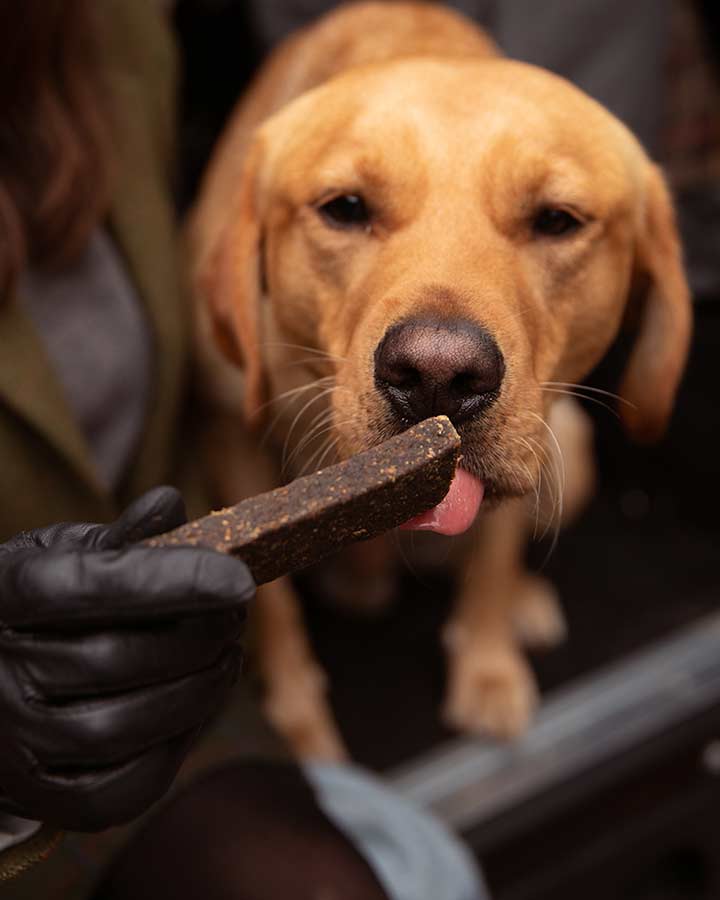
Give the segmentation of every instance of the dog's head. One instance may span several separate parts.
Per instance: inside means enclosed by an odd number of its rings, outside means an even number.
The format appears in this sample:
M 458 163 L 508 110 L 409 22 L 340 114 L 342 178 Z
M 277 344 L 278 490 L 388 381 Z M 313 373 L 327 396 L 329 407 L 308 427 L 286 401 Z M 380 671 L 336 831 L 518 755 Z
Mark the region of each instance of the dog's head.
M 246 369 L 246 412 L 253 419 L 273 389 L 263 347 L 271 327 L 273 338 L 321 349 L 333 360 L 335 425 L 344 455 L 363 449 L 427 416 L 447 412 L 463 436 L 463 466 L 499 498 L 532 490 L 538 477 L 538 449 L 553 392 L 582 379 L 610 347 L 630 309 L 638 332 L 622 386 L 622 412 L 631 433 L 641 439 L 659 436 L 667 422 L 685 360 L 690 329 L 690 305 L 672 207 L 662 177 L 627 129 L 604 109 L 566 81 L 534 67 L 504 60 L 446 61 L 411 59 L 350 71 L 293 102 L 260 129 L 246 163 L 230 222 L 218 243 L 204 282 L 220 338 L 228 354 Z

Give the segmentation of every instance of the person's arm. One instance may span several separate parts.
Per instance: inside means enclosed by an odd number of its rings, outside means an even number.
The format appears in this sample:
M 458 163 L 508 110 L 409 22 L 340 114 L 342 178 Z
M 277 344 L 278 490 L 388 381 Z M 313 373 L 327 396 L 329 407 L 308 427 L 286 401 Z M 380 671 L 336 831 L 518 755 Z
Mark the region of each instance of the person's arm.
M 237 560 L 208 550 L 188 547 L 154 548 L 135 546 L 135 542 L 173 528 L 185 521 L 184 504 L 174 488 L 158 488 L 142 496 L 112 525 L 62 524 L 21 534 L 0 546 L 0 811 L 6 815 L 5 852 L 0 854 L 0 881 L 7 857 L 18 867 L 19 840 L 38 843 L 32 827 L 17 827 L 18 840 L 13 841 L 10 815 L 63 829 L 94 831 L 134 819 L 165 793 L 202 726 L 214 714 L 237 676 L 240 664 L 239 638 L 246 603 L 255 589 L 249 570 Z

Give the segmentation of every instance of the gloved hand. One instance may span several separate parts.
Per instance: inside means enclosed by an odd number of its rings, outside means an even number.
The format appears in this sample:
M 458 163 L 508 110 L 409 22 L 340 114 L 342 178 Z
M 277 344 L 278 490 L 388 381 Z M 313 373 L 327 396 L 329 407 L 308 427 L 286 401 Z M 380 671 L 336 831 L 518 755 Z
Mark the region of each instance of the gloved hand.
M 169 530 L 185 521 L 184 505 L 178 491 L 163 486 L 143 495 L 112 525 L 62 524 L 24 533 L 0 546 L 0 810 L 73 830 L 96 830 L 133 819 L 165 793 L 202 724 L 216 711 L 239 672 L 240 652 L 237 642 L 246 604 L 255 587 L 247 567 L 240 561 L 212 551 L 189 547 L 155 548 L 133 546 L 133 542 Z

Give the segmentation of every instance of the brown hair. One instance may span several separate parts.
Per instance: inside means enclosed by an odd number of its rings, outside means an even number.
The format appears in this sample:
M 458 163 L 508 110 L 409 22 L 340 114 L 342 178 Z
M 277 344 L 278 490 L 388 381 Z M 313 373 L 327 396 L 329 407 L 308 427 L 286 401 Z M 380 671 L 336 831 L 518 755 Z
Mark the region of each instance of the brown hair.
M 0 203 L 0 303 L 7 295 L 17 276 L 29 262 L 48 268 L 69 261 L 82 249 L 90 233 L 107 210 L 110 174 L 110 132 L 98 41 L 98 25 L 93 16 L 95 0 L 0 0 Z

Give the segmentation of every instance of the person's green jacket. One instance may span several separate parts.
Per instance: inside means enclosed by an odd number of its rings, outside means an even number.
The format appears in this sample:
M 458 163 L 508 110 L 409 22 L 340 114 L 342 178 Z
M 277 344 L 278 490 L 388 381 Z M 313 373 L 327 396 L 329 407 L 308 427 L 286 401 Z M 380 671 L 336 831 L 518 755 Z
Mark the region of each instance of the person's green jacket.
M 151 486 L 173 479 L 176 450 L 176 431 L 186 373 L 188 309 L 178 269 L 177 230 L 171 199 L 175 118 L 176 59 L 171 36 L 153 0 L 104 0 L 98 5 L 106 32 L 108 75 L 116 124 L 118 167 L 109 226 L 126 261 L 150 320 L 155 346 L 153 396 L 141 446 L 119 496 L 110 496 L 96 479 L 88 447 L 74 420 L 36 332 L 16 297 L 0 306 L 0 542 L 21 530 L 61 521 L 109 521 L 128 500 Z
M 155 375 L 149 414 L 138 455 L 118 496 L 112 496 L 98 483 L 87 444 L 74 420 L 39 339 L 16 297 L 0 306 L 0 542 L 24 529 L 62 521 L 109 521 L 132 498 L 153 485 L 173 480 L 178 456 L 178 427 L 186 375 L 189 314 L 176 250 L 178 232 L 171 196 L 175 118 L 176 58 L 171 36 L 153 0 L 104 0 L 97 5 L 103 17 L 108 74 L 118 143 L 114 197 L 108 222 L 144 304 L 153 330 Z M 7 880 L 50 852 L 56 834 L 45 829 L 37 836 L 0 854 L 0 898 L 36 897 L 44 890 L 34 878 Z

